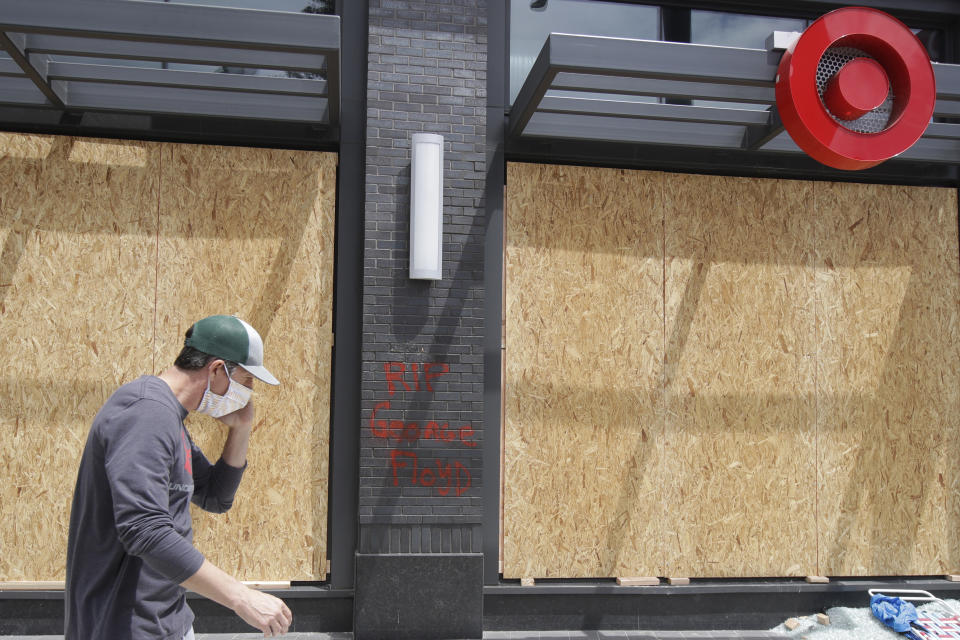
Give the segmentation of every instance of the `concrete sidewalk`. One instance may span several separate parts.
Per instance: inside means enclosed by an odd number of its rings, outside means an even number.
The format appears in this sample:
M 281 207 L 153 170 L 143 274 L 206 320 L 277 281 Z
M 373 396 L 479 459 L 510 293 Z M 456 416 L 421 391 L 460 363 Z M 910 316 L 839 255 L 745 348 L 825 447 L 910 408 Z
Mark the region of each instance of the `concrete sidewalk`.
M 787 636 L 766 631 L 640 631 L 606 630 L 604 631 L 488 631 L 483 634 L 483 640 L 687 640 L 786 640 Z M 293 632 L 282 637 L 286 640 L 353 640 L 353 633 L 315 633 Z M 214 634 L 205 633 L 196 635 L 197 640 L 255 640 L 262 639 L 264 635 L 257 633 L 225 634 Z M 0 636 L 0 640 L 63 640 L 63 636 Z

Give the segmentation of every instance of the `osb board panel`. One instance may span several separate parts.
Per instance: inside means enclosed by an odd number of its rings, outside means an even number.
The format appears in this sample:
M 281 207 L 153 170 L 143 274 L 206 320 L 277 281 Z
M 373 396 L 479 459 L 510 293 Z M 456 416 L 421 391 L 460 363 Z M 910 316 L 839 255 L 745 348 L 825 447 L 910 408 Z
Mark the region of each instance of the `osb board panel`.
M 301 152 L 168 144 L 163 149 L 158 283 L 156 365 L 158 372 L 171 364 L 182 345 L 184 331 L 198 318 L 215 313 L 234 313 L 250 322 L 264 337 L 266 364 L 282 383 L 276 388 L 261 384 L 255 390 L 256 419 L 248 456 L 249 465 L 232 510 L 225 516 L 213 516 L 194 509 L 196 545 L 217 565 L 245 580 L 317 580 L 325 576 L 330 383 L 332 336 L 333 225 L 336 155 Z M 190 432 L 211 459 L 218 457 L 227 433 L 220 423 L 202 415 L 188 418 Z
M 808 575 L 815 569 L 814 370 L 814 319 L 812 257 L 813 220 L 810 215 L 799 215 L 811 202 L 812 185 L 802 182 L 668 174 L 664 177 L 666 310 L 664 476 L 663 489 L 667 512 L 664 530 L 666 575 L 721 577 Z
M 160 147 L 154 143 L 108 141 L 0 133 L 0 349 L 7 366 L 0 388 L 0 580 L 63 580 L 69 510 L 77 467 L 92 417 L 115 387 L 151 369 L 155 283 L 157 174 Z
M 960 473 L 955 452 L 960 450 L 960 273 L 955 190 L 651 174 L 610 170 L 512 165 L 508 169 L 506 264 L 504 570 L 507 577 L 569 577 L 631 575 L 745 576 L 939 574 L 958 571 L 960 554 L 954 533 L 960 524 Z M 634 208 L 637 225 L 660 206 L 663 220 L 663 290 L 629 313 L 620 307 L 627 287 L 612 275 L 608 292 L 587 289 L 583 272 L 607 252 L 581 228 L 593 219 L 612 245 L 629 245 L 630 238 L 608 228 L 604 214 Z M 634 317 L 663 304 L 661 372 L 652 357 L 635 387 L 642 392 L 638 417 L 650 444 L 640 450 L 599 437 L 581 439 L 582 427 L 619 421 L 631 389 L 621 375 L 612 391 L 601 382 L 627 344 L 652 344 Z M 615 480 L 604 475 L 608 460 L 620 468 Z M 646 519 L 645 529 L 635 532 L 637 514 Z M 658 375 L 663 398 L 655 398 Z M 649 472 L 663 479 L 652 485 Z
M 819 573 L 830 575 L 943 574 L 960 569 L 958 494 L 958 432 L 960 428 L 960 330 L 957 311 L 960 298 L 956 190 L 866 185 L 816 184 L 817 233 L 818 399 L 821 565 Z
M 661 383 L 663 350 L 661 174 L 584 168 L 511 164 L 508 168 L 508 194 L 506 218 L 506 324 L 504 526 L 504 575 L 508 577 L 577 577 L 662 574 L 659 494 L 662 429 Z

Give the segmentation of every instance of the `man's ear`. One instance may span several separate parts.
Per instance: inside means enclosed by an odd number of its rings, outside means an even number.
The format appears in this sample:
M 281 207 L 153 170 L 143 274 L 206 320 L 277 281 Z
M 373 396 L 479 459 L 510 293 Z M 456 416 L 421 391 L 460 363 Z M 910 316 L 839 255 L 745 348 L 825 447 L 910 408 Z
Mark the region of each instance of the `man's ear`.
M 206 367 L 209 375 L 213 375 L 216 369 L 218 364 L 223 366 L 226 371 L 226 364 L 224 360 L 214 358 L 216 359 L 211 360 Z

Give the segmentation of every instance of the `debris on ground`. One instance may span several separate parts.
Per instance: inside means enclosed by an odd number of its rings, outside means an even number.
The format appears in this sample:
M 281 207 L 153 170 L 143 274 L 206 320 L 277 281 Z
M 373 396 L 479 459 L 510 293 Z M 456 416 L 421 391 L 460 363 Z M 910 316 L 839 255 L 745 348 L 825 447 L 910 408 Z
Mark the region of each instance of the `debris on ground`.
M 888 628 L 874 616 L 869 606 L 858 608 L 837 607 L 828 609 L 825 613 L 830 625 L 825 625 L 818 620 L 819 614 L 791 618 L 769 631 L 782 634 L 789 638 L 808 640 L 902 640 L 904 636 Z M 942 606 L 935 602 L 916 607 L 919 613 L 949 615 Z M 956 600 L 944 600 L 955 609 L 960 610 L 960 603 Z M 791 629 L 794 619 L 799 623 Z

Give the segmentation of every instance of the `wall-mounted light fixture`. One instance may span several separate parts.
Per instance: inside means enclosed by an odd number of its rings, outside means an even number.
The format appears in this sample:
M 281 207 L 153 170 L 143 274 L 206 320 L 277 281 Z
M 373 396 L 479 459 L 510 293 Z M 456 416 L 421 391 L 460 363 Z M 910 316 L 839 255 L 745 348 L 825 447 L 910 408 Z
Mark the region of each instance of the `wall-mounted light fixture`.
M 413 279 L 442 280 L 443 161 L 443 136 L 435 134 L 413 133 L 411 144 L 411 191 L 409 277 Z

